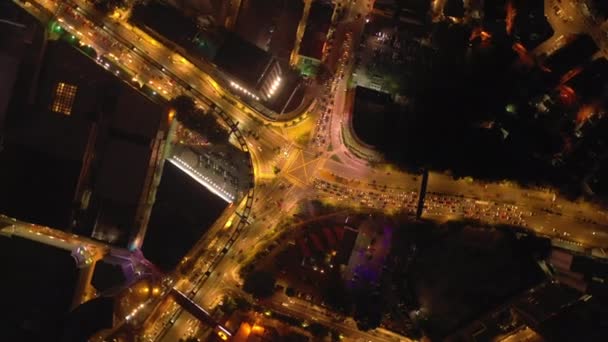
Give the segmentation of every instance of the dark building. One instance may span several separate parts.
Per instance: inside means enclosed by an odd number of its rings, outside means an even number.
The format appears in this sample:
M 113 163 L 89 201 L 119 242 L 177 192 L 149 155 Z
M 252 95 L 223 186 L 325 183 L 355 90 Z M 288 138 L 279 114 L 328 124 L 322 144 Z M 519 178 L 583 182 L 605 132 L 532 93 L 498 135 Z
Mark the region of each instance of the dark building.
M 328 32 L 330 27 L 332 15 L 334 11 L 334 7 L 331 3 L 323 1 L 316 1 L 311 4 L 305 30 L 301 42 L 300 41 L 299 55 L 318 60 L 322 60 L 324 46 L 326 42 Z
M 389 118 L 386 117 L 390 110 L 391 104 L 393 103 L 390 94 L 361 86 L 357 86 L 355 90 L 355 96 L 353 112 L 353 128 L 359 138 L 365 143 L 373 146 L 380 143 L 382 132 L 385 128 L 384 124 Z
M 145 5 L 135 5 L 130 20 L 133 24 L 140 27 L 169 46 L 174 47 L 191 57 L 195 64 L 214 75 L 236 94 L 247 102 L 259 103 L 278 114 L 293 110 L 303 101 L 303 90 L 300 86 L 300 79 L 287 63 L 278 60 L 270 54 L 232 32 L 219 28 L 204 27 L 192 18 L 186 16 L 170 6 L 153 1 Z M 212 63 L 217 68 L 209 68 Z
M 445 2 L 444 13 L 444 15 L 447 16 L 458 18 L 462 18 L 464 15 L 464 5 L 463 0 L 449 0 Z
M 416 11 L 399 5 L 398 1 L 392 0 L 385 0 L 383 1 L 375 1 L 374 6 L 372 10 L 373 20 L 367 23 L 365 29 L 368 34 L 370 29 L 375 30 L 385 29 L 389 26 L 402 34 L 415 37 L 419 37 L 428 31 L 426 30 L 424 25 L 427 17 L 426 13 L 421 13 Z
M 183 11 L 200 13 L 199 14 L 206 19 L 210 18 L 214 23 L 216 25 L 229 28 L 234 24 L 232 17 L 234 13 L 238 12 L 236 6 L 239 2 L 223 0 L 164 0 Z
M 149 190 L 161 148 L 165 141 L 167 108 L 143 95 L 105 69 L 65 40 L 45 41 L 42 27 L 33 22 L 26 30 L 35 33 L 23 40 L 32 46 L 20 57 L 15 95 L 11 99 L 5 122 L 5 148 L 0 154 L 0 185 L 5 195 L 0 197 L 0 211 L 14 217 L 122 245 L 126 244 L 145 222 L 144 202 Z
M 164 168 L 163 173 L 156 197 L 142 249 L 147 258 L 162 271 L 170 272 L 174 269 L 188 252 L 226 208 L 227 203 L 200 186 L 198 182 L 172 164 L 167 164 Z M 192 257 L 192 261 L 199 260 Z
M 380 16 L 388 18 L 394 18 L 396 15 L 399 7 L 397 1 L 393 0 L 378 0 L 374 2 L 372 12 L 376 16 Z
M 512 25 L 512 33 L 516 39 L 520 42 L 527 48 L 531 50 L 535 48 L 543 42 L 551 37 L 554 32 L 544 13 L 544 1 L 538 1 L 523 0 L 519 1 L 512 1 L 511 5 L 514 10 L 515 17 Z
M 28 84 L 21 85 L 19 77 L 29 73 L 22 67 L 28 63 L 35 63 L 35 58 L 42 48 L 42 27 L 38 25 L 36 19 L 28 15 L 11 2 L 2 2 L 0 5 L 0 12 L 5 20 L 0 23 L 0 148 L 2 143 L 3 130 L 11 102 L 15 105 L 14 101 L 12 100 L 14 92 L 20 90 L 19 86 L 27 87 Z
M 606 98 L 606 89 L 608 73 L 608 61 L 604 58 L 598 58 L 584 67 L 582 71 L 567 82 L 567 85 L 574 89 L 578 96 L 586 100 L 593 99 L 601 97 Z
M 0 313 L 0 341 L 59 341 L 64 332 L 64 326 L 74 300 L 78 275 L 78 270 L 70 252 L 14 236 L 10 238 L 0 235 L 0 273 L 3 279 L 0 283 L 0 296 L 4 309 Z
M 608 310 L 606 307 L 606 302 L 594 297 L 583 300 L 580 300 L 564 309 L 541 324 L 537 329 L 539 333 L 546 341 L 565 342 L 583 340 L 591 342 L 601 342 L 605 340 L 608 335 L 608 325 L 602 317 L 608 316 Z
M 569 43 L 565 46 L 546 58 L 543 62 L 545 66 L 551 70 L 556 75 L 561 75 L 579 65 L 585 64 L 599 49 L 591 37 L 587 35 L 578 35 Z
M 129 19 L 132 23 L 142 28 L 146 31 L 157 34 L 168 39 L 178 45 L 189 49 L 192 41 L 199 31 L 199 28 L 195 19 L 191 17 L 184 16 L 177 8 L 155 1 L 150 1 L 147 5 L 139 4 L 134 6 Z
M 500 33 L 500 35 L 505 34 L 506 27 L 507 5 L 508 0 L 497 0 L 493 1 L 483 1 L 483 27 L 491 32 L 495 35 Z
M 304 5 L 302 0 L 243 0 L 237 22 L 235 28 L 235 32 L 246 40 L 283 61 L 288 61 L 295 44 L 297 28 L 303 13 Z
M 223 72 L 234 79 L 232 84 L 236 89 L 257 100 L 263 99 L 267 100 L 271 98 L 277 90 L 275 84 L 281 84 L 283 72 L 280 63 L 273 57 L 234 33 L 227 32 L 212 62 L 218 66 Z
M 589 2 L 592 11 L 596 17 L 597 17 L 601 20 L 606 20 L 608 17 L 608 2 L 604 0 L 592 0 Z

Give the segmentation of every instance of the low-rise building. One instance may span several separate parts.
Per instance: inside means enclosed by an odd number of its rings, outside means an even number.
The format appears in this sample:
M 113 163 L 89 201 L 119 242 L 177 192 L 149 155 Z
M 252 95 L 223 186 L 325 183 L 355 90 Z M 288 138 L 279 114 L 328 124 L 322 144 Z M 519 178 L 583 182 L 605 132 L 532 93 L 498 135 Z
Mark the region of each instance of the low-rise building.
M 329 32 L 334 11 L 334 5 L 326 1 L 317 1 L 312 3 L 309 12 L 304 33 L 301 40 L 299 48 L 297 66 L 305 76 L 315 76 L 324 58 L 324 54 L 326 47 L 327 37 Z

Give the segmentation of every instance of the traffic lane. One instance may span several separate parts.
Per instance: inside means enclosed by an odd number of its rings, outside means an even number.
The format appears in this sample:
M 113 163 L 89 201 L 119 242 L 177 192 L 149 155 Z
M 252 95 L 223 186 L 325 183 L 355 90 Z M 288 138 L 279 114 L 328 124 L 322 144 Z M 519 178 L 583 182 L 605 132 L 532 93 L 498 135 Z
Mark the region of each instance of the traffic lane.
M 397 334 L 391 336 L 387 336 L 378 331 L 364 332 L 357 329 L 354 321 L 349 323 L 336 320 L 333 313 L 326 309 L 312 305 L 308 302 L 288 297 L 283 294 L 273 296 L 271 299 L 260 301 L 261 305 L 268 307 L 279 313 L 283 313 L 310 323 L 317 322 L 325 325 L 343 334 L 345 337 L 360 340 L 371 341 L 409 341 L 411 340 Z M 240 296 L 251 300 L 251 296 L 238 287 L 229 285 L 221 288 L 222 293 L 234 296 Z
M 210 89 L 210 85 L 209 76 L 193 65 L 181 57 L 179 57 L 171 50 L 166 48 L 161 44 L 155 41 L 155 44 L 149 42 L 149 39 L 143 39 L 129 28 L 125 28 L 122 23 L 110 22 L 106 21 L 106 28 L 111 28 L 114 34 L 118 35 L 124 40 L 132 42 L 132 46 L 143 52 L 164 68 L 163 73 L 169 71 L 183 79 L 188 80 L 190 84 L 197 85 L 195 87 L 205 91 L 209 96 L 216 95 L 220 96 L 214 89 Z M 177 58 L 178 62 L 174 62 Z
M 516 204 L 525 206 L 535 210 L 548 209 L 571 216 L 586 216 L 593 217 L 600 225 L 608 225 L 608 217 L 600 207 L 588 202 L 580 201 L 574 202 L 559 196 L 554 192 L 548 190 L 523 188 L 514 183 L 508 182 L 497 183 L 495 182 L 482 184 L 474 181 L 468 181 L 464 179 L 455 180 L 450 176 L 431 171 L 427 188 L 427 192 L 441 193 L 448 194 L 455 196 L 463 196 L 478 199 L 488 199 L 496 202 Z
M 486 203 L 480 206 L 473 202 L 461 201 L 458 197 L 452 200 L 455 205 L 444 205 L 434 201 L 426 201 L 423 217 L 440 222 L 458 219 L 473 219 L 478 220 L 483 224 L 500 224 L 518 226 L 535 232 L 540 235 L 567 241 L 574 242 L 573 246 L 580 247 L 605 247 L 608 243 L 608 234 L 599 226 L 581 222 L 575 217 L 570 218 L 542 212 L 530 212 L 521 206 L 513 206 L 515 210 L 509 208 L 508 212 L 504 210 L 506 205 L 498 203 L 491 203 L 484 201 L 476 201 Z M 528 211 L 531 216 L 520 214 Z
M 322 169 L 344 178 L 360 182 L 363 188 L 367 188 L 370 183 L 380 186 L 386 185 L 389 188 L 402 191 L 419 191 L 420 185 L 420 177 L 417 175 L 407 174 L 396 171 L 384 171 L 362 166 L 356 167 L 352 167 L 343 163 L 328 159 L 322 167 Z M 331 180 L 324 174 L 319 172 L 319 176 L 326 180 Z M 334 178 L 331 182 L 335 182 Z
M 316 322 L 320 323 L 338 331 L 345 335 L 345 337 L 355 339 L 362 339 L 366 341 L 379 341 L 394 342 L 400 340 L 395 338 L 387 338 L 378 334 L 376 334 L 360 331 L 355 327 L 342 323 L 336 323 L 333 319 L 304 307 L 299 307 L 296 309 L 282 306 L 282 302 L 269 302 L 264 305 L 277 312 L 289 315 L 303 320 L 307 320 L 311 323 Z M 411 340 L 402 338 L 403 341 L 409 341 Z
M 181 310 L 181 314 L 175 319 L 174 323 L 168 322 L 171 327 L 166 333 L 160 341 L 173 342 L 178 341 L 182 338 L 186 338 L 188 326 L 188 320 L 197 320 L 192 315 L 185 310 Z
M 179 289 L 183 292 L 187 294 L 195 290 L 200 289 L 201 285 L 193 288 L 192 286 L 192 282 L 197 282 L 200 278 L 205 276 L 204 274 L 217 259 L 219 253 L 220 260 L 223 256 L 216 250 L 209 250 L 207 247 L 209 243 L 208 241 L 207 244 L 199 242 L 198 247 L 195 248 L 196 252 L 191 253 L 193 258 L 197 258 L 190 270 L 185 270 L 184 273 L 189 274 L 193 281 L 191 282 L 182 282 L 183 286 L 179 286 Z M 165 329 L 173 330 L 173 328 L 168 320 L 172 315 L 164 316 L 164 321 L 161 319 L 154 323 L 165 327 Z M 219 244 L 225 245 L 230 234 L 221 234 L 219 232 L 210 238 L 208 233 L 205 237 L 206 240 L 202 239 L 201 241 L 205 242 L 210 239 L 212 240 L 224 235 L 226 236 L 226 240 L 219 242 Z M 216 227 L 224 227 L 226 221 L 217 220 L 215 224 Z M 171 332 L 171 337 L 180 332 Z M 234 221 L 232 227 L 236 227 L 237 225 Z M 230 215 L 225 218 L 229 219 Z M 180 312 L 179 319 L 182 315 Z
M 535 215 L 527 219 L 529 228 L 533 229 L 540 234 L 556 238 L 560 238 L 564 240 L 576 242 L 583 245 L 582 247 L 597 247 L 604 248 L 608 247 L 608 234 L 604 228 L 596 225 L 583 222 L 574 217 L 567 217 L 549 214 L 533 214 Z
M 174 74 L 185 80 L 200 90 L 206 93 L 205 95 L 219 102 L 221 98 L 220 95 L 211 85 L 210 77 L 199 69 L 174 53 L 157 42 L 153 44 L 146 39 L 134 39 L 140 37 L 131 30 L 118 23 L 108 21 L 107 26 L 112 28 L 113 31 L 124 39 L 132 39 L 134 46 L 145 53 L 159 64 L 164 66 L 159 77 L 166 77 L 166 71 L 170 71 Z M 228 106 L 224 100 L 224 108 L 231 108 L 225 111 L 233 117 L 238 117 L 238 121 L 242 123 L 251 125 L 255 123 L 249 115 L 242 115 L 243 110 L 234 110 L 234 106 Z M 278 141 L 278 144 L 285 143 L 285 139 L 275 133 L 271 138 L 272 133 L 268 130 L 264 135 L 269 137 L 268 141 Z M 175 58 L 186 62 L 174 62 Z

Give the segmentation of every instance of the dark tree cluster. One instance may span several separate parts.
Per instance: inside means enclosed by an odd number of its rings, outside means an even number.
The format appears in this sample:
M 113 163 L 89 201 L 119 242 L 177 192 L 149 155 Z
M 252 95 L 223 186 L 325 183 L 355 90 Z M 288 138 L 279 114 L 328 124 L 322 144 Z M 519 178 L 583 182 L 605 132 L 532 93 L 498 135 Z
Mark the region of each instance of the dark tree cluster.
M 194 100 L 187 96 L 178 96 L 171 101 L 171 104 L 176 111 L 176 117 L 179 122 L 189 129 L 196 132 L 206 138 L 209 142 L 213 144 L 225 142 L 228 140 L 229 133 L 221 127 L 213 116 L 196 107 Z
M 269 272 L 263 271 L 254 271 L 247 275 L 244 282 L 243 290 L 251 294 L 255 297 L 261 299 L 271 297 L 275 290 L 275 284 L 276 280 L 273 274 Z
M 382 121 L 380 140 L 376 145 L 390 161 L 410 170 L 428 168 L 440 171 L 450 171 L 456 177 L 471 177 L 490 181 L 511 179 L 526 185 L 548 185 L 560 188 L 564 194 L 580 195 L 582 182 L 594 168 L 598 159 L 607 154 L 602 139 L 593 136 L 607 134 L 601 121 L 582 138 L 576 138 L 574 124 L 577 113 L 584 104 L 579 101 L 573 107 L 561 104 L 556 89 L 561 75 L 554 75 L 536 65 L 523 65 L 523 59 L 515 51 L 518 43 L 514 38 L 496 35 L 486 41 L 472 40 L 474 29 L 440 22 L 435 26 L 431 37 L 436 50 L 430 71 L 417 67 L 416 61 L 410 63 L 405 82 L 411 86 L 407 95 L 410 100 L 406 108 L 395 106 L 389 107 L 378 121 Z M 548 113 L 539 113 L 537 108 L 531 104 L 533 99 L 547 93 L 555 99 Z M 600 185 L 601 179 L 591 177 L 591 183 Z
M 127 6 L 126 0 L 94 0 L 94 7 L 98 10 L 106 14 L 109 14 L 113 12 L 118 9 L 124 8 L 128 7 Z

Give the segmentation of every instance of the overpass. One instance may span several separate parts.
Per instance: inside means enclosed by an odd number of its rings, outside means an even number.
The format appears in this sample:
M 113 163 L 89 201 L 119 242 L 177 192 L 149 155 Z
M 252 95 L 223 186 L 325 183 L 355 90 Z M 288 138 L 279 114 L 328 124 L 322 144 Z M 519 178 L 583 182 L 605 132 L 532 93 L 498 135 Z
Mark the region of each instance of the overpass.
M 171 288 L 170 294 L 175 301 L 183 308 L 200 321 L 205 324 L 214 327 L 215 332 L 222 340 L 226 340 L 232 337 L 232 333 L 216 321 L 208 312 L 185 295 L 180 291 L 175 288 Z
M 0 234 L 10 238 L 16 236 L 37 242 L 71 252 L 79 267 L 91 264 L 95 260 L 101 258 L 110 251 L 110 247 L 100 242 L 80 236 L 68 233 L 55 229 L 22 221 L 0 214 Z

